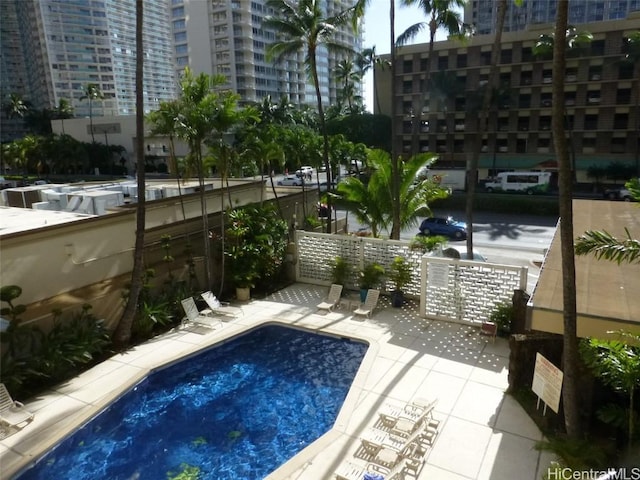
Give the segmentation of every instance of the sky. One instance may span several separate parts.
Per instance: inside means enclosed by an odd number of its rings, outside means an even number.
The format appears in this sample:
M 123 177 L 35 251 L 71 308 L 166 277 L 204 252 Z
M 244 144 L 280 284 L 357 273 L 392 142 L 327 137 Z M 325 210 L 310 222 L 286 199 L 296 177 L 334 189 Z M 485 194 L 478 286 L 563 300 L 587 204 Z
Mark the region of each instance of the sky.
M 363 48 L 368 48 L 375 46 L 377 55 L 388 54 L 390 50 L 389 0 L 372 0 L 369 5 L 365 14 L 365 31 L 364 35 Z M 416 6 L 408 7 L 401 6 L 399 0 L 395 0 L 395 32 L 396 38 L 410 26 L 420 22 L 426 21 L 425 15 Z M 365 77 L 364 92 L 363 92 L 365 104 L 369 111 L 373 111 L 373 74 L 370 70 Z M 428 33 L 425 31 L 415 38 L 415 43 L 428 43 Z

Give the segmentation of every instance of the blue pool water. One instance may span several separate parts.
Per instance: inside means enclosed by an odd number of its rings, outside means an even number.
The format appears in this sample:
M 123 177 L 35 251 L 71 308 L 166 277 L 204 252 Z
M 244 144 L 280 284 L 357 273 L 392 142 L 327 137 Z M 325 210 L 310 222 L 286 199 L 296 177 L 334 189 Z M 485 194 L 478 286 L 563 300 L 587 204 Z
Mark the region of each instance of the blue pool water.
M 306 332 L 277 325 L 268 325 L 153 373 L 18 477 L 21 480 L 67 478 L 77 480 L 92 479 L 126 480 L 143 479 L 165 480 L 173 478 L 231 480 L 263 478 L 331 428 L 367 349 L 366 344 Z

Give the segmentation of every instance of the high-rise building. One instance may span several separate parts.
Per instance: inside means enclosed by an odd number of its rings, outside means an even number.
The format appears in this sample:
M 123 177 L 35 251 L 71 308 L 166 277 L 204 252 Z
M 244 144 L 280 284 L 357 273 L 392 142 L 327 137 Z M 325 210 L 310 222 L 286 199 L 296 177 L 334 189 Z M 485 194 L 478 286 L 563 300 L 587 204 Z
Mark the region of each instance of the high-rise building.
M 396 145 L 406 156 L 422 152 L 438 153 L 440 167 L 466 168 L 476 147 L 479 128 L 478 93 L 489 78 L 493 35 L 478 35 L 465 44 L 451 40 L 435 43 L 429 86 L 426 82 L 428 44 L 404 46 L 396 58 L 396 93 L 392 96 L 381 94 L 381 113 L 390 114 L 393 100 L 397 106 L 395 117 Z M 565 123 L 568 131 L 570 153 L 578 180 L 583 182 L 604 169 L 622 166 L 640 171 L 640 98 L 635 83 L 634 63 L 625 61 L 626 40 L 640 25 L 640 12 L 632 12 L 627 19 L 598 22 L 588 26 L 594 38 L 588 46 L 567 55 L 564 82 Z M 552 31 L 553 25 L 548 23 L 545 28 L 503 33 L 499 62 L 499 92 L 491 109 L 481 145 L 479 164 L 482 178 L 502 171 L 521 170 L 557 170 L 552 135 L 552 84 L 552 58 L 533 55 L 533 48 L 541 33 Z M 376 73 L 376 89 L 380 92 L 391 92 L 391 71 L 379 69 Z
M 627 18 L 629 12 L 640 11 L 640 0 L 569 0 L 568 23 L 574 25 Z M 506 2 L 508 6 L 504 28 L 504 32 L 524 30 L 535 24 L 553 23 L 555 21 L 557 0 L 523 0 L 523 6 L 519 7 L 510 1 Z M 495 0 L 469 0 L 465 8 L 465 22 L 475 25 L 477 34 L 487 34 L 495 32 L 496 11 L 499 2 Z
M 316 104 L 315 91 L 307 75 L 304 63 L 305 53 L 301 51 L 296 55 L 276 64 L 266 59 L 266 52 L 269 45 L 276 41 L 276 31 L 263 26 L 263 20 L 274 12 L 267 7 L 267 0 L 213 0 L 206 2 L 199 0 L 172 0 L 170 10 L 175 52 L 176 73 L 179 77 L 187 65 L 194 73 L 221 74 L 227 78 L 228 85 L 241 96 L 241 103 L 258 102 L 268 95 L 276 101 L 284 95 L 294 104 Z M 334 80 L 333 70 L 342 56 L 321 48 L 318 53 L 318 69 L 321 91 L 325 104 L 335 103 L 339 90 Z M 361 46 L 361 36 L 352 32 L 349 24 L 338 30 L 335 40 L 345 46 L 358 51 Z M 323 5 L 328 15 L 335 14 L 353 5 L 354 0 L 326 0 Z
M 3 14 L 1 43 L 3 100 L 11 93 L 17 92 L 36 109 L 52 108 L 62 99 L 68 100 L 73 107 L 75 116 L 128 115 L 135 113 L 135 67 L 136 57 L 135 44 L 136 2 L 132 0 L 1 0 Z M 144 96 L 145 112 L 155 109 L 160 101 L 173 99 L 177 95 L 168 0 L 144 2 Z M 83 98 L 88 84 L 96 84 L 104 96 L 104 100 L 92 101 Z

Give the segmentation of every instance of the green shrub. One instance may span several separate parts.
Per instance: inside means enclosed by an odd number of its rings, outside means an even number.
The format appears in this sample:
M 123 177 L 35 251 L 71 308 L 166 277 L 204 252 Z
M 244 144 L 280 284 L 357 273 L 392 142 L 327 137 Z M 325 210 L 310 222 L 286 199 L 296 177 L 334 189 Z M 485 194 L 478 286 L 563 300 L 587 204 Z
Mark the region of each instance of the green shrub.
M 513 317 L 513 304 L 504 302 L 495 306 L 491 314 L 489 319 L 493 322 L 498 326 L 498 333 L 502 335 L 508 335 L 511 331 L 511 325 Z

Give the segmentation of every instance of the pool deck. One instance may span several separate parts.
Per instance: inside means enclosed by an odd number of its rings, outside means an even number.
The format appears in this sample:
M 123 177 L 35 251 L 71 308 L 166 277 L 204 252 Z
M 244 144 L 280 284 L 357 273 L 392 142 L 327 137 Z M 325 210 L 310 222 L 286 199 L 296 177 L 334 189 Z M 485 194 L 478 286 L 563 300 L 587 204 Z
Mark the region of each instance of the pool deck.
M 348 308 L 326 313 L 315 308 L 327 294 L 328 288 L 297 283 L 263 300 L 250 302 L 242 306 L 243 316 L 230 320 L 214 331 L 203 327 L 189 326 L 175 330 L 115 356 L 77 377 L 27 402 L 25 407 L 36 414 L 34 420 L 21 430 L 4 429 L 0 431 L 0 479 L 9 479 L 79 425 L 91 418 L 122 392 L 148 374 L 149 370 L 262 324 L 275 321 L 306 329 L 367 340 L 370 347 L 333 429 L 267 477 L 268 480 L 303 479 L 334 479 L 333 474 L 344 461 L 364 462 L 353 457 L 360 444 L 360 436 L 377 422 L 378 412 L 385 403 L 405 403 L 415 397 L 438 399 L 433 416 L 440 421 L 437 438 L 425 456 L 425 462 L 416 479 L 460 480 L 464 479 L 519 480 L 539 480 L 553 459 L 551 454 L 534 450 L 534 444 L 543 438 L 541 432 L 515 400 L 506 394 L 509 350 L 506 340 L 499 338 L 493 343 L 480 336 L 476 327 L 419 318 L 415 304 L 410 303 L 400 308 L 391 308 L 388 298 L 382 297 L 372 318 L 354 317 Z

